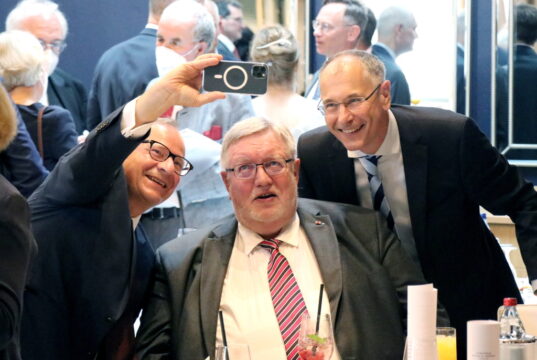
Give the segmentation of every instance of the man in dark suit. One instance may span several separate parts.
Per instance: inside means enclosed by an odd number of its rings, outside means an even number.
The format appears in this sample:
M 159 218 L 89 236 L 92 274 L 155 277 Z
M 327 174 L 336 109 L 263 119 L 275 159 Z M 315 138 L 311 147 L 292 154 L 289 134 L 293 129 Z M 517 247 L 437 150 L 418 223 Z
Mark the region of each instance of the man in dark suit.
M 228 343 L 232 345 L 248 344 L 250 352 L 263 359 L 297 359 L 298 325 L 302 313 L 316 314 L 320 295 L 322 299 L 321 314 L 331 317 L 336 350 L 341 359 L 402 359 L 406 326 L 406 286 L 423 282 L 422 275 L 404 253 L 397 239 L 387 228 L 381 217 L 372 211 L 348 205 L 296 199 L 300 160 L 296 158 L 295 142 L 290 132 L 285 126 L 260 118 L 250 118 L 233 125 L 224 138 L 221 157 L 222 177 L 234 206 L 235 214 L 212 226 L 208 226 L 162 246 L 157 253 L 157 272 L 151 299 L 144 311 L 137 341 L 137 356 L 141 359 L 201 359 L 214 355 L 215 345 L 222 344 L 222 330 L 216 316 L 221 308 Z M 266 270 L 279 265 L 278 272 L 285 281 L 285 291 L 277 290 L 282 284 Z M 265 248 L 271 244 L 277 246 L 276 250 Z M 324 290 L 319 288 L 321 283 L 325 284 Z
M 6 21 L 6 30 L 21 30 L 30 32 L 39 39 L 45 51 L 45 68 L 49 75 L 45 93 L 40 101 L 45 105 L 58 105 L 70 111 L 75 123 L 77 132 L 81 134 L 86 128 L 86 107 L 87 99 L 86 90 L 81 82 L 69 74 L 57 67 L 60 54 L 66 47 L 65 41 L 68 31 L 68 26 L 64 15 L 58 8 L 57 4 L 48 0 L 22 0 L 8 15 Z
M 412 50 L 414 41 L 417 37 L 416 29 L 417 25 L 413 14 L 407 10 L 397 6 L 393 6 L 384 10 L 381 14 L 378 20 L 378 42 L 372 46 L 372 53 L 379 58 L 384 63 L 386 70 L 386 79 L 391 81 L 391 93 L 392 103 L 406 105 L 410 105 L 411 100 L 409 87 L 404 74 L 396 62 L 396 57 L 404 53 Z
M 220 0 L 216 2 L 220 18 L 219 25 L 219 29 L 217 47 L 217 52 L 223 56 L 224 60 L 235 61 L 240 60 L 240 55 L 234 43 L 242 37 L 242 31 L 244 28 L 242 6 L 239 1 L 231 0 Z
M 356 0 L 325 0 L 320 10 L 312 24 L 315 41 L 316 50 L 318 54 L 328 57 L 332 56 L 341 51 L 352 49 L 356 48 L 361 34 L 367 23 L 367 13 L 368 9 Z M 314 75 L 305 93 L 305 97 L 310 99 L 319 100 L 319 70 Z
M 100 58 L 95 69 L 90 92 L 87 111 L 87 121 L 89 129 L 93 129 L 111 113 L 124 104 L 144 92 L 149 82 L 158 76 L 155 60 L 155 49 L 157 29 L 161 14 L 165 7 L 175 0 L 149 0 L 149 9 L 148 22 L 143 30 L 137 35 L 108 49 Z
M 321 73 L 321 96 L 327 127 L 304 134 L 299 140 L 298 153 L 302 161 L 299 192 L 303 197 L 354 204 L 379 209 L 394 222 L 394 229 L 408 253 L 420 265 L 427 280 L 434 283 L 439 291 L 439 300 L 446 307 L 452 323 L 457 329 L 459 356 L 464 358 L 466 321 L 476 319 L 494 319 L 504 297 L 520 297 L 515 281 L 496 239 L 481 219 L 479 205 L 496 214 L 507 214 L 515 222 L 521 251 L 531 280 L 537 279 L 537 258 L 534 250 L 537 245 L 537 195 L 530 184 L 500 155 L 472 120 L 452 112 L 430 108 L 396 106 L 390 107 L 390 82 L 384 79 L 383 67 L 378 59 L 364 52 L 354 51 L 339 54 L 326 64 Z M 374 200 L 368 179 L 368 173 L 363 163 L 367 155 L 378 155 L 377 175 L 385 196 L 376 190 Z M 382 198 L 387 201 L 388 211 L 377 206 Z
M 133 340 L 133 324 L 144 302 L 153 262 L 153 250 L 138 222 L 143 212 L 169 197 L 179 183 L 179 178 L 190 170 L 191 165 L 184 157 L 185 150 L 182 139 L 173 125 L 166 123 L 152 123 L 171 105 L 198 106 L 223 97 L 221 93 L 199 93 L 201 72 L 205 67 L 218 64 L 220 55 L 207 55 L 177 68 L 141 96 L 113 114 L 90 134 L 85 142 L 63 157 L 44 183 L 29 200 L 32 211 L 32 225 L 39 249 L 25 292 L 21 342 L 23 359 L 130 359 Z
M 20 350 L 18 345 L 24 285 L 31 258 L 37 249 L 30 228 L 30 212 L 25 198 L 0 174 L 0 253 L 2 257 L 0 264 L 0 360 L 20 360 Z M 3 151 L 14 138 L 17 131 L 17 119 L 9 97 L 4 88 L 0 84 L 0 151 Z

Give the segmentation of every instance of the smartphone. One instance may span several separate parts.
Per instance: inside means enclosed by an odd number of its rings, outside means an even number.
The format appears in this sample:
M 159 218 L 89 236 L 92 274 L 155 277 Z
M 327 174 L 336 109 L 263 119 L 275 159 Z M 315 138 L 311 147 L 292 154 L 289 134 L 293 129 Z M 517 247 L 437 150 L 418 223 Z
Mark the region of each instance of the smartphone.
M 229 93 L 236 93 L 254 95 L 261 95 L 267 92 L 268 70 L 268 66 L 263 63 L 235 61 L 222 61 L 215 66 L 208 67 L 204 70 L 203 81 L 203 89 L 206 91 L 219 91 Z

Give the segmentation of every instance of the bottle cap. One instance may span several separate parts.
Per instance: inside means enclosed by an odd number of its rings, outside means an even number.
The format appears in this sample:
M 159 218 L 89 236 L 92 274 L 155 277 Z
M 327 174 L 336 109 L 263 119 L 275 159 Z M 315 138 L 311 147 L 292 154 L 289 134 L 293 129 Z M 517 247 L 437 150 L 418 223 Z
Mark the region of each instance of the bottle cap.
M 503 302 L 503 306 L 516 306 L 517 304 L 517 299 L 515 298 L 504 298 Z

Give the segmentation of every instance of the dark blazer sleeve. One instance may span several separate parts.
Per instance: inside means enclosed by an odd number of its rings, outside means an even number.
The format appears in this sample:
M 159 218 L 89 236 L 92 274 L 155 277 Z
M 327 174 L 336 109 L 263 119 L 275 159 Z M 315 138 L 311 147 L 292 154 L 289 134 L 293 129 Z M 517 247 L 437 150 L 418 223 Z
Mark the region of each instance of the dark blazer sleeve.
M 476 202 L 494 214 L 507 214 L 515 224 L 517 237 L 523 259 L 527 269 L 530 280 L 537 279 L 537 194 L 532 185 L 523 178 L 517 168 L 509 165 L 506 159 L 495 149 L 473 121 L 468 120 L 465 124 L 459 150 L 459 160 L 462 165 L 462 180 L 466 193 Z
M 28 206 L 25 199 L 0 175 L 0 252 L 1 256 L 0 267 L 0 350 L 4 349 L 13 339 L 18 329 L 22 310 L 22 299 L 24 286 L 30 261 L 35 245 L 30 229 L 30 215 Z
M 16 187 L 23 196 L 29 197 L 34 191 L 44 180 L 47 176 L 49 172 L 43 165 L 43 163 L 34 143 L 17 110 L 18 124 L 17 135 L 7 148 L 0 154 L 1 170 L 2 174 Z
M 122 108 L 110 115 L 108 119 L 92 131 L 85 142 L 61 158 L 52 172 L 47 179 L 30 200 L 33 206 L 39 207 L 38 203 L 33 203 L 34 199 L 58 205 L 81 204 L 86 204 L 101 198 L 104 193 L 108 191 L 121 168 L 123 161 L 148 134 L 141 138 L 135 139 L 130 139 L 123 136 L 120 129 Z

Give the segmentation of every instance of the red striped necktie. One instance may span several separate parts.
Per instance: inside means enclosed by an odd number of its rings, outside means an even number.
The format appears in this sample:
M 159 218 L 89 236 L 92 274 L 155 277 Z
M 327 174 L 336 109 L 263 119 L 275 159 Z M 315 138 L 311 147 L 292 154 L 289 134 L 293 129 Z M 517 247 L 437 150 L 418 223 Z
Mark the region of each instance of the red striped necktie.
M 300 325 L 302 316 L 307 310 L 304 300 L 291 268 L 287 260 L 279 251 L 280 240 L 273 239 L 263 241 L 258 245 L 269 250 L 271 255 L 268 265 L 268 280 L 273 304 L 285 347 L 288 360 L 295 360 L 299 359 L 298 348 L 298 344 Z

